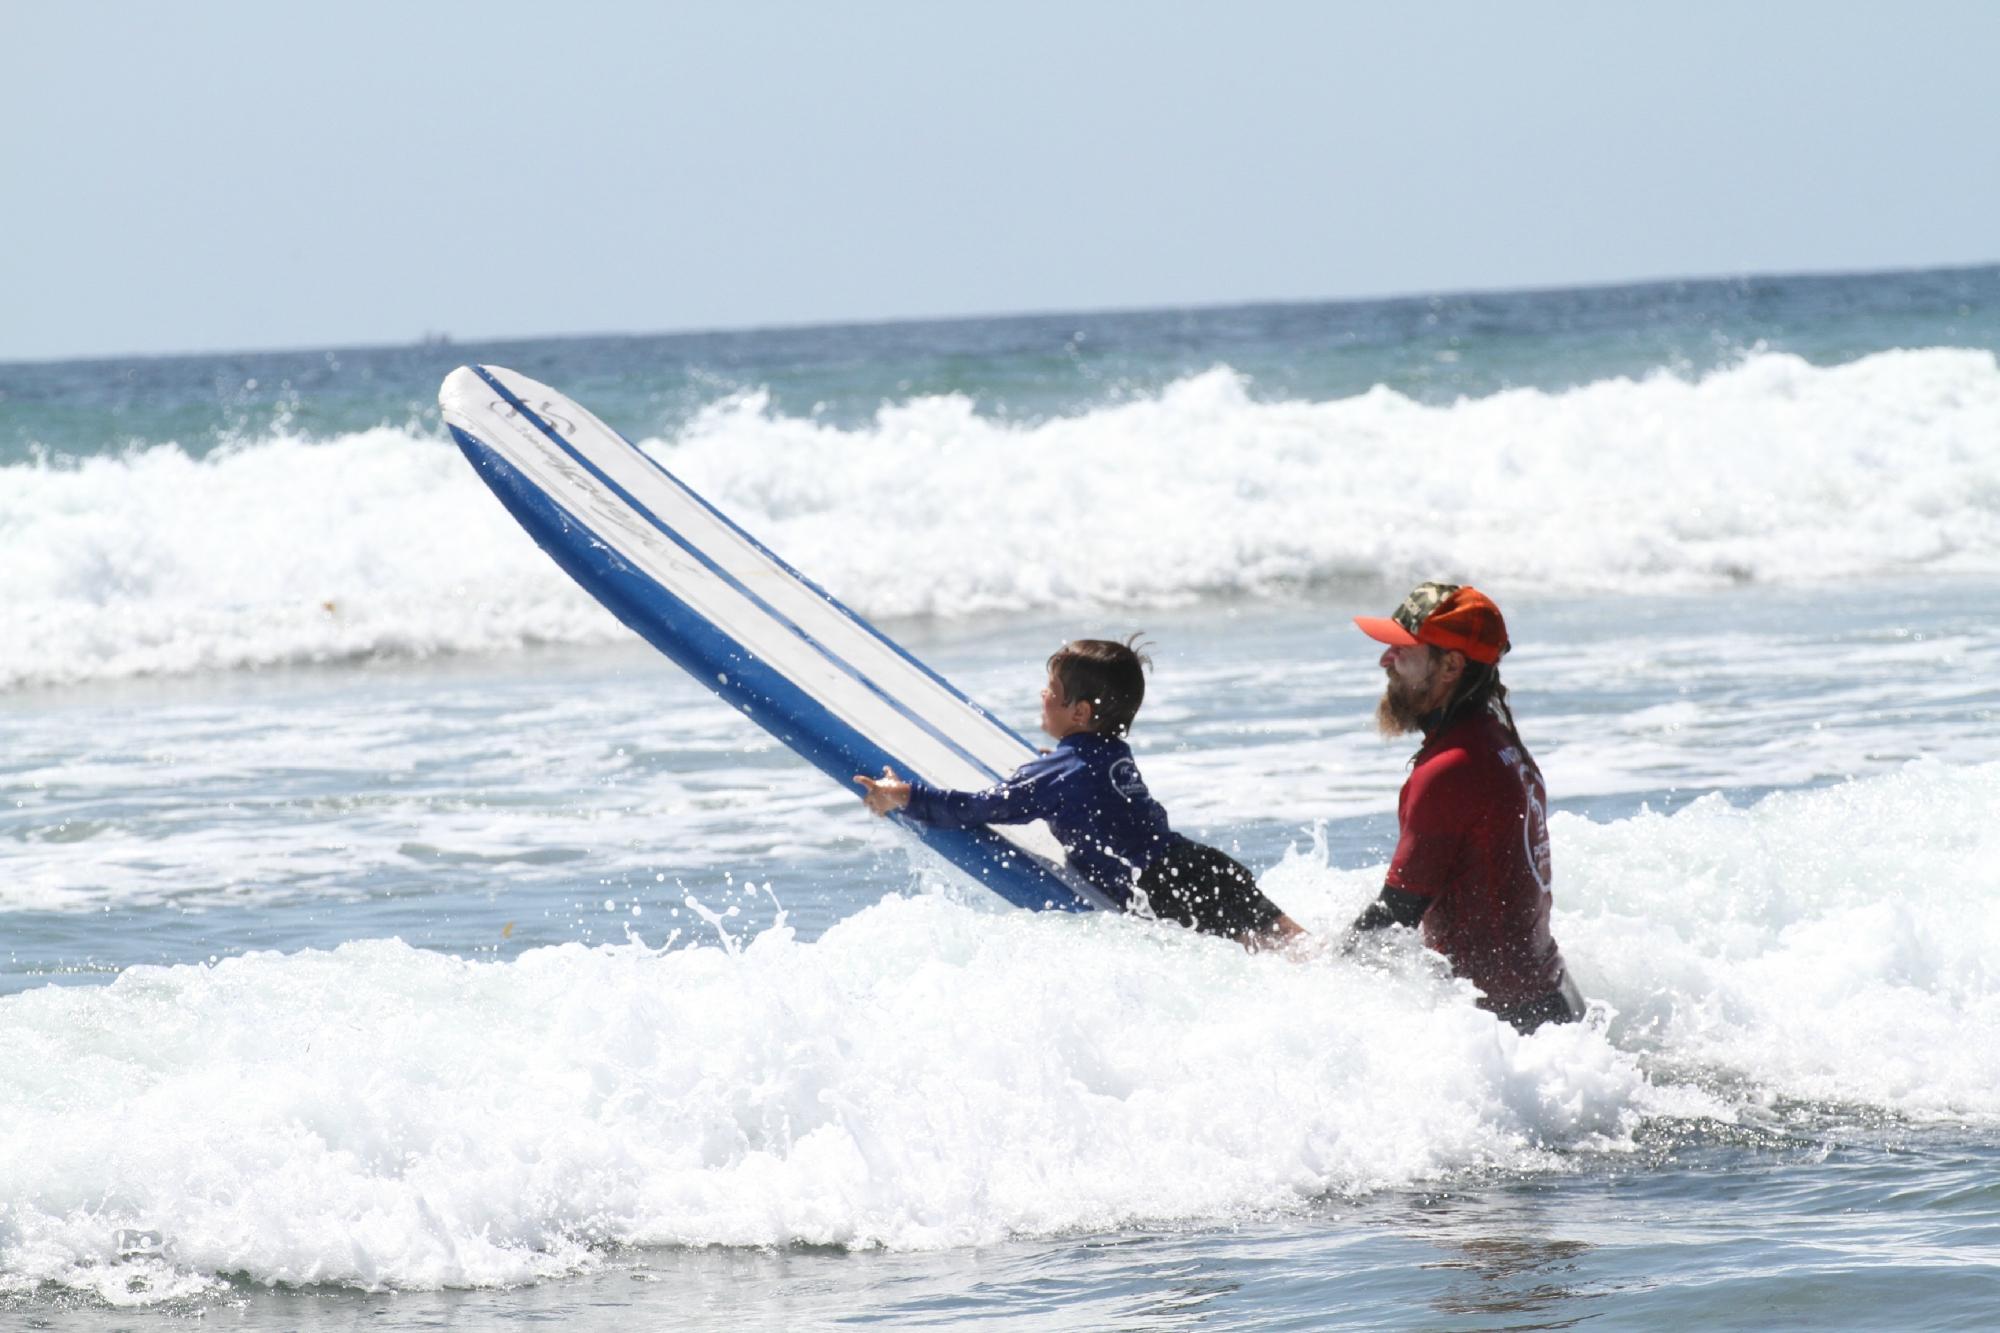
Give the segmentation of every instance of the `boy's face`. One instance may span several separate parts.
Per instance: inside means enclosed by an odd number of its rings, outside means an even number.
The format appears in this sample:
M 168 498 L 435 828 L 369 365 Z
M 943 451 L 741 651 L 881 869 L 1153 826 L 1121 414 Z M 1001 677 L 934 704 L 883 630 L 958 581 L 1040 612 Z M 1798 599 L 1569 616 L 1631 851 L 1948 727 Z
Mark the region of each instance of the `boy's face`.
M 1089 730 L 1093 709 L 1088 701 L 1070 703 L 1065 699 L 1061 682 L 1052 675 L 1042 691 L 1042 714 L 1041 725 L 1044 732 L 1056 740 L 1061 740 L 1072 734 Z

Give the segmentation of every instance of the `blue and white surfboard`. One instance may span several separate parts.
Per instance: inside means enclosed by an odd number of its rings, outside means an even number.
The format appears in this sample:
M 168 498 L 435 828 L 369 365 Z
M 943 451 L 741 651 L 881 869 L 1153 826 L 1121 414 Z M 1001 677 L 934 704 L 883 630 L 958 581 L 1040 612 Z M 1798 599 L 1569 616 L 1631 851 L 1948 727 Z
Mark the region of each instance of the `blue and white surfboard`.
M 1009 774 L 1036 754 L 1024 740 L 768 550 L 631 443 L 568 398 L 517 372 L 490 366 L 465 366 L 448 375 L 438 395 L 444 419 L 461 448 L 506 507 L 553 559 L 628 626 L 843 787 L 858 773 L 876 774 L 885 765 L 943 788 L 984 788 Z M 1022 907 L 1072 910 L 1112 906 L 1098 891 L 1064 866 L 1062 850 L 1044 825 L 950 830 L 897 819 L 900 823 L 992 891 Z

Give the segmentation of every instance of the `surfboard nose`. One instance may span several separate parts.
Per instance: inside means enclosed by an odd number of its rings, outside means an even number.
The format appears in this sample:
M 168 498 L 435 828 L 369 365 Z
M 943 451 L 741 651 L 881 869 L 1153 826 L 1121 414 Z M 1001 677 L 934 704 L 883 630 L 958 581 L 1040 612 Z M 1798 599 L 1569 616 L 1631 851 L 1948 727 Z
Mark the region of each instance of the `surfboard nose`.
M 483 396 L 491 396 L 492 389 L 479 375 L 473 365 L 459 367 L 448 374 L 441 384 L 438 399 L 441 410 L 449 416 L 455 413 L 463 415 L 474 405 L 475 400 Z

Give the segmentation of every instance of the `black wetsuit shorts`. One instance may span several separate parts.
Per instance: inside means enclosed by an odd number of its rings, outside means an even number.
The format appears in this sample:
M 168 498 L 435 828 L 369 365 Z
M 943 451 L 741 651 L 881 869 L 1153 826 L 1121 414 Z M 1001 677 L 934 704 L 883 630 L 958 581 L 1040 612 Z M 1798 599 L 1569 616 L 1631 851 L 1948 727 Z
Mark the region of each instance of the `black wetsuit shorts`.
M 1203 932 L 1235 939 L 1267 933 L 1284 913 L 1258 889 L 1252 872 L 1220 850 L 1175 835 L 1169 847 L 1146 867 L 1137 882 L 1156 918 L 1176 922 Z
M 1577 986 L 1565 971 L 1561 983 L 1556 990 L 1529 1002 L 1509 1008 L 1495 1009 L 1496 1014 L 1524 1034 L 1531 1034 L 1544 1024 L 1561 1024 L 1579 1021 L 1586 1015 L 1585 1003 Z

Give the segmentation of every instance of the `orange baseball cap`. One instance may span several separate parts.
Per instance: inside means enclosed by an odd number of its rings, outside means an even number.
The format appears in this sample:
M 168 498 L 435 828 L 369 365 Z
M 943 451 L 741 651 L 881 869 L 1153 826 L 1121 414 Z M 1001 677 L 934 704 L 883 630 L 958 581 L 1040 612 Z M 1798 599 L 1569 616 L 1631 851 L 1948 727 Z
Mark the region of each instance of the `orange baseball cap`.
M 1484 594 L 1468 586 L 1429 582 L 1416 587 L 1388 618 L 1354 617 L 1355 625 L 1371 638 L 1393 646 L 1412 646 L 1420 643 L 1464 654 L 1468 659 L 1491 665 L 1511 648 L 1503 618 L 1496 604 Z

